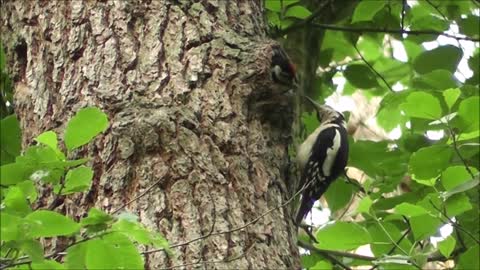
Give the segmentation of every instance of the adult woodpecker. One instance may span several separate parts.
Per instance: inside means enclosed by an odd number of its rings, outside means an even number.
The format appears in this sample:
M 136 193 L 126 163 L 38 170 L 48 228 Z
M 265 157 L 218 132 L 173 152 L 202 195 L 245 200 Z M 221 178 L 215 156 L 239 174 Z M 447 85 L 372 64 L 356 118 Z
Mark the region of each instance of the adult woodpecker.
M 326 191 L 329 186 L 344 170 L 347 163 L 349 150 L 345 118 L 341 113 L 326 105 L 320 105 L 308 97 L 305 98 L 314 106 L 317 113 L 317 117 L 320 123 L 319 127 L 312 133 L 307 138 L 300 146 L 297 152 L 297 160 L 299 168 L 302 173 L 299 188 L 303 188 L 301 203 L 295 219 L 296 224 L 300 224 L 312 207 L 315 201 L 319 199 Z

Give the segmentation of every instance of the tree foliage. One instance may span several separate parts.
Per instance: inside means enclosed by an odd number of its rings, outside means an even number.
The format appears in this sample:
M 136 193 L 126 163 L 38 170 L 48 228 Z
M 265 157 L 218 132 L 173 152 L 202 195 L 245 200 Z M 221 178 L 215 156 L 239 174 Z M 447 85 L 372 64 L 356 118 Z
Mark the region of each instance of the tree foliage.
M 19 154 L 21 143 L 18 122 L 14 114 L 1 119 L 1 131 L 2 152 L 0 185 L 1 197 L 1 257 L 0 266 L 22 269 L 139 269 L 144 267 L 143 257 L 139 249 L 142 244 L 168 250 L 168 243 L 160 234 L 150 231 L 139 223 L 136 216 L 118 209 L 108 214 L 96 208 L 91 208 L 86 217 L 76 220 L 55 211 L 59 200 L 66 195 L 88 191 L 92 185 L 93 171 L 91 167 L 84 165 L 90 163 L 88 158 L 67 160 L 74 150 L 90 142 L 109 127 L 107 116 L 96 107 L 82 108 L 67 124 L 63 137 L 64 146 L 59 143 L 56 132 L 50 131 L 43 132 L 35 138 L 36 144 L 25 149 L 22 155 Z M 68 246 L 51 254 L 44 254 L 43 239 L 68 238 Z M 43 183 L 53 187 L 54 198 L 50 205 L 43 205 L 38 199 L 39 188 Z M 65 259 L 62 264 L 54 260 L 61 252 L 65 252 Z M 66 152 L 61 150 L 67 148 Z
M 301 260 L 305 268 L 316 269 L 346 268 L 356 265 L 367 265 L 382 269 L 411 269 L 423 267 L 428 262 L 453 260 L 457 269 L 478 269 L 478 258 L 472 255 L 479 247 L 479 221 L 478 194 L 479 172 L 479 90 L 478 86 L 479 30 L 478 4 L 472 1 L 364 1 L 344 5 L 346 11 L 338 15 L 330 24 L 324 20 L 326 7 L 319 4 L 311 5 L 309 1 L 270 1 L 266 0 L 267 16 L 274 35 L 283 39 L 285 44 L 294 44 L 292 51 L 303 70 L 303 81 L 316 81 L 312 90 L 306 84 L 298 91 L 314 97 L 321 103 L 335 91 L 346 97 L 360 93 L 369 99 L 382 98 L 375 118 L 377 124 L 387 132 L 394 130 L 402 135 L 397 138 L 378 141 L 351 140 L 351 152 L 348 166 L 362 170 L 367 176 L 360 188 L 348 184 L 342 179 L 336 181 L 325 195 L 329 208 L 335 213 L 345 212 L 353 198 L 358 198 L 359 202 L 355 212 L 342 217 L 346 221 L 333 221 L 317 229 L 314 234 L 318 243 L 299 243 L 310 252 Z M 431 236 L 440 236 L 439 229 L 447 224 L 453 227 L 453 233 L 441 237 L 439 243 L 432 243 Z M 316 126 L 315 119 L 306 112 L 302 116 L 307 134 Z M 355 249 L 367 244 L 374 255 L 367 258 L 354 254 Z M 313 30 L 323 34 L 315 36 L 315 41 L 301 39 L 297 36 L 308 36 Z M 313 74 L 304 66 L 318 55 Z M 440 134 L 440 138 L 428 138 L 431 131 Z M 406 186 L 403 192 L 397 192 L 400 186 Z M 344 87 L 338 84 L 344 80 Z

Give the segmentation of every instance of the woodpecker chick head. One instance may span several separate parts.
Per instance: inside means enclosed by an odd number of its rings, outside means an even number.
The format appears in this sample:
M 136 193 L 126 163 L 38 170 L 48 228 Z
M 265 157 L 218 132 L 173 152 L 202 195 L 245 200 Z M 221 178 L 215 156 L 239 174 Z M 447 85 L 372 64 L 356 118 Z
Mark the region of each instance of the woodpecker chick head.
M 281 47 L 275 44 L 272 48 L 271 71 L 272 80 L 277 83 L 287 86 L 293 86 L 298 84 L 297 74 L 296 73 L 296 69 L 294 65 L 290 59 Z
M 317 113 L 317 117 L 320 123 L 324 124 L 329 123 L 334 123 L 341 124 L 345 125 L 345 119 L 343 114 L 335 110 L 331 107 L 327 105 L 321 105 L 316 102 L 312 99 L 307 96 L 304 97 L 312 104 Z

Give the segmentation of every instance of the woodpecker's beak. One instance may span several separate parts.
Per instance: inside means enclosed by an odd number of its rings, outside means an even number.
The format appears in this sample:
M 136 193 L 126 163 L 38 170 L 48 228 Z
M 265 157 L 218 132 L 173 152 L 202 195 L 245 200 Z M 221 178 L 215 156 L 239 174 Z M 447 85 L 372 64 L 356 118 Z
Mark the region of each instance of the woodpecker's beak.
M 313 106 L 317 111 L 321 111 L 325 110 L 325 107 L 322 105 L 321 105 L 309 97 L 308 96 L 304 96 Z

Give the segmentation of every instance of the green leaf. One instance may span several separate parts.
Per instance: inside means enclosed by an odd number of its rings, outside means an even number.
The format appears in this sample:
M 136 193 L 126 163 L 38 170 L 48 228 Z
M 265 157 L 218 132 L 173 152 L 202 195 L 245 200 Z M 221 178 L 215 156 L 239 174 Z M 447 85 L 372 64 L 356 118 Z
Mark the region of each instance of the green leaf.
M 412 86 L 419 89 L 423 89 L 442 90 L 450 88 L 455 88 L 458 86 L 455 78 L 451 72 L 446 70 L 441 69 L 437 69 L 425 74 L 423 74 L 412 79 Z
M 368 196 L 365 196 L 359 203 L 357 208 L 357 212 L 360 213 L 369 213 L 370 211 L 370 209 L 373 203 L 372 199 Z
M 457 165 L 459 166 L 452 166 L 447 168 L 442 174 L 441 178 L 441 182 L 443 186 L 447 191 L 451 190 L 456 187 L 465 182 L 472 179 L 472 177 L 468 171 L 466 170 L 465 166 L 461 166 Z M 478 171 L 473 167 L 469 167 L 473 174 L 476 174 Z
M 334 212 L 341 209 L 349 203 L 352 197 L 353 193 L 353 185 L 346 183 L 343 179 L 339 179 L 333 182 L 327 190 L 325 194 L 325 197 L 328 203 L 328 206 L 332 212 Z
M 36 201 L 38 195 L 36 189 L 35 185 L 34 185 L 33 181 L 29 180 L 27 180 L 17 184 L 17 187 L 20 188 L 24 195 L 27 200 L 31 203 Z
M 344 72 L 345 77 L 353 86 L 364 89 L 369 89 L 378 86 L 378 83 L 376 79 L 376 75 L 373 73 L 369 67 L 363 64 L 349 64 Z
M 1 165 L 13 162 L 16 156 L 20 155 L 21 147 L 21 132 L 18 120 L 17 121 L 16 115 L 10 115 L 0 120 L 0 163 Z
M 65 160 L 65 157 L 58 147 L 58 143 L 57 134 L 52 131 L 48 131 L 41 134 L 35 138 L 36 141 L 49 147 L 55 151 L 60 160 Z
M 350 140 L 350 146 L 349 165 L 360 169 L 371 177 L 382 176 L 396 176 L 403 177 L 407 169 L 408 155 L 402 152 L 398 149 L 390 150 L 387 142 L 357 141 Z
M 423 208 L 423 207 L 408 203 L 400 203 L 402 204 L 398 205 L 394 208 L 395 213 L 405 216 L 409 218 L 416 216 L 419 216 L 429 214 L 427 210 Z
M 68 150 L 72 150 L 90 142 L 93 138 L 108 128 L 108 120 L 106 114 L 99 109 L 95 107 L 88 107 L 80 110 L 68 123 L 65 131 L 64 140 Z
M 447 199 L 445 203 L 446 213 L 448 216 L 453 217 L 459 215 L 472 209 L 472 206 L 470 202 L 469 197 L 465 194 L 455 194 Z
M 329 270 L 333 269 L 332 263 L 331 262 L 324 260 L 320 260 L 322 261 L 317 261 L 315 265 L 308 269 L 313 270 Z
M 67 194 L 84 191 L 89 189 L 91 185 L 93 176 L 93 170 L 89 167 L 83 166 L 79 166 L 79 167 L 69 170 L 66 176 L 65 181 L 65 187 L 61 194 Z
M 377 59 L 373 65 L 374 69 L 375 70 L 384 77 L 385 80 L 392 85 L 398 82 L 400 82 L 406 85 L 405 78 L 412 75 L 412 70 L 409 65 L 405 63 L 395 59 L 381 57 Z
M 301 0 L 285 0 L 281 1 L 275 0 L 265 0 L 265 7 L 268 11 L 269 10 L 277 12 L 281 12 L 282 10 L 282 5 L 283 3 L 283 8 L 298 2 Z
M 88 216 L 80 221 L 80 224 L 83 226 L 92 225 L 96 225 L 104 223 L 107 223 L 113 220 L 113 217 L 102 211 L 96 208 L 91 208 L 88 213 Z
M 344 222 L 335 222 L 334 224 L 330 224 L 318 230 L 315 235 L 318 242 L 315 246 L 322 249 L 341 250 L 350 250 L 369 243 L 371 242 L 371 237 L 367 230 L 360 226 L 354 223 Z
M 464 192 L 477 186 L 480 182 L 478 175 L 477 173 L 477 176 L 473 179 L 465 182 L 455 187 L 449 191 L 442 194 L 443 199 L 447 199 L 452 196 L 456 194 Z
M 445 258 L 449 258 L 451 254 L 454 249 L 456 244 L 456 239 L 451 236 L 449 236 L 437 244 L 441 254 L 445 256 Z
M 421 148 L 421 149 L 411 155 L 410 159 L 409 164 L 410 171 L 413 176 L 414 180 L 428 180 L 437 177 L 449 164 L 451 158 L 453 154 L 452 150 L 449 146 L 445 145 L 433 145 L 433 146 Z
M 352 23 L 360 22 L 365 21 L 371 21 L 376 14 L 381 10 L 382 10 L 385 5 L 386 1 L 374 1 L 362 0 L 356 7 L 352 17 Z
M 415 216 L 410 219 L 410 226 L 411 226 L 415 241 L 417 241 L 423 239 L 432 235 L 436 233 L 441 224 L 441 221 L 436 218 L 431 216 L 432 215 L 425 214 L 427 215 Z
M 397 243 L 402 237 L 402 232 L 392 222 L 378 221 L 381 223 L 375 223 L 367 227 L 372 238 L 371 249 L 374 255 L 380 258 L 389 252 L 394 246 L 392 242 L 391 238 Z M 405 250 L 410 250 L 412 243 L 408 239 L 408 237 L 404 237 L 402 241 L 398 243 L 400 247 Z
M 32 270 L 43 270 L 47 269 L 52 270 L 62 270 L 66 268 L 61 264 L 53 260 L 45 260 L 45 261 L 34 263 L 31 264 Z
M 143 269 L 144 263 L 142 257 L 132 242 L 127 237 L 120 233 L 111 233 L 99 239 L 93 239 L 88 242 L 88 247 L 86 253 L 86 263 L 87 269 Z
M 407 39 L 403 41 L 403 44 L 407 53 L 409 61 L 410 62 L 411 62 L 419 55 L 424 51 L 423 47 L 419 44 L 408 39 Z
M 113 224 L 112 229 L 115 231 L 121 232 L 126 235 L 133 240 L 141 244 L 146 244 L 144 245 L 152 244 L 158 248 L 162 247 L 168 250 L 169 246 L 168 243 L 160 234 L 153 232 L 149 231 L 137 222 L 133 222 L 125 220 L 120 220 Z
M 377 123 L 388 132 L 392 131 L 396 127 L 404 122 L 405 116 L 403 116 L 398 108 L 384 108 L 380 110 L 379 109 L 376 119 Z
M 297 18 L 304 19 L 310 16 L 311 14 L 311 12 L 306 8 L 302 6 L 294 5 L 296 6 L 289 7 L 286 12 L 285 15 L 285 17 L 293 17 Z
M 355 53 L 354 47 L 352 46 L 351 42 L 347 40 L 345 34 L 342 32 L 338 31 L 326 30 L 324 38 L 322 44 L 321 52 L 325 53 L 330 51 L 333 55 L 332 56 L 332 61 L 341 61 L 348 57 L 349 57 Z
M 48 131 L 41 134 L 35 138 L 36 141 L 45 145 L 46 145 L 55 150 L 58 149 L 58 144 L 57 135 L 55 132 L 51 131 Z
M 478 72 L 479 74 L 480 56 L 480 52 L 479 54 L 477 49 L 477 53 L 473 56 L 468 59 L 468 64 L 470 68 L 474 72 L 473 76 L 477 76 L 477 77 L 479 76 Z M 478 77 L 477 79 L 477 84 L 478 82 Z
M 465 18 L 460 19 L 462 20 L 457 21 L 459 24 L 459 29 L 461 33 L 463 33 L 468 36 L 474 38 L 478 38 L 480 31 L 479 23 L 480 19 L 480 17 L 478 16 L 473 15 L 469 15 Z
M 480 269 L 479 253 L 480 253 L 479 245 L 478 243 L 472 247 L 470 247 L 467 251 L 460 255 L 459 259 L 458 260 L 458 265 L 457 269 L 463 269 L 467 270 L 474 269 Z
M 12 186 L 7 189 L 6 195 L 2 202 L 2 211 L 12 214 L 20 216 L 24 216 L 31 212 L 30 206 L 22 190 L 17 186 Z
M 28 166 L 24 164 L 12 163 L 4 165 L 3 164 L 0 168 L 0 184 L 4 186 L 12 185 L 27 179 L 32 172 L 33 170 L 31 166 Z
M 475 96 L 466 99 L 461 102 L 458 110 L 458 114 L 460 121 L 460 127 L 463 132 L 471 132 L 480 129 L 480 96 Z
M 266 11 L 267 19 L 269 26 L 271 26 L 276 27 L 281 29 L 281 25 L 282 23 L 279 16 L 279 13 L 269 10 Z
M 357 47 L 364 58 L 368 61 L 374 61 L 378 59 L 378 58 L 382 56 L 382 48 L 383 46 L 381 41 L 372 37 L 363 35 L 358 41 L 357 43 Z
M 42 210 L 38 210 L 26 216 L 26 219 L 33 222 L 37 226 L 34 226 L 30 232 L 32 237 L 49 237 L 70 235 L 77 232 L 80 228 L 80 225 L 76 223 L 67 217 L 52 211 Z
M 312 267 L 318 262 L 323 260 L 323 257 L 317 254 L 312 254 L 308 255 L 304 254 L 300 257 L 302 267 L 306 269 L 310 269 Z
M 377 123 L 381 126 L 387 131 L 391 131 L 400 124 L 404 123 L 406 121 L 407 117 L 401 114 L 399 107 L 399 105 L 405 101 L 408 96 L 410 91 L 406 90 L 401 92 L 391 92 L 386 95 L 381 101 L 379 110 L 377 114 Z
M 461 93 L 461 90 L 458 88 L 449 88 L 443 92 L 443 95 L 446 103 L 449 109 L 451 109 L 453 105 L 454 105 Z
M 23 251 L 27 254 L 34 263 L 42 262 L 44 259 L 44 252 L 42 244 L 37 240 L 30 239 L 28 240 L 22 241 L 20 248 Z
M 87 269 L 85 259 L 86 261 L 86 255 L 88 244 L 89 241 L 81 243 L 72 246 L 67 249 L 66 261 L 65 264 L 68 270 L 69 269 Z
M 442 110 L 440 104 L 440 103 L 436 97 L 430 94 L 423 92 L 417 91 L 419 92 L 413 92 L 408 95 L 406 102 L 400 105 L 400 109 L 404 111 L 407 116 L 414 117 L 429 119 L 435 120 L 440 118 L 442 114 Z
M 437 69 L 443 69 L 451 72 L 451 73 L 455 72 L 460 61 L 463 55 L 463 51 L 459 48 L 450 44 L 445 46 L 441 46 L 432 50 L 424 52 L 415 58 L 413 64 L 415 71 L 421 74 L 425 74 Z
M 21 236 L 20 235 L 20 227 L 22 219 L 20 217 L 10 214 L 6 213 L 5 211 L 1 211 L 0 214 L 1 225 L 0 228 L 0 237 L 2 240 L 7 242 L 13 240 L 19 240 Z

